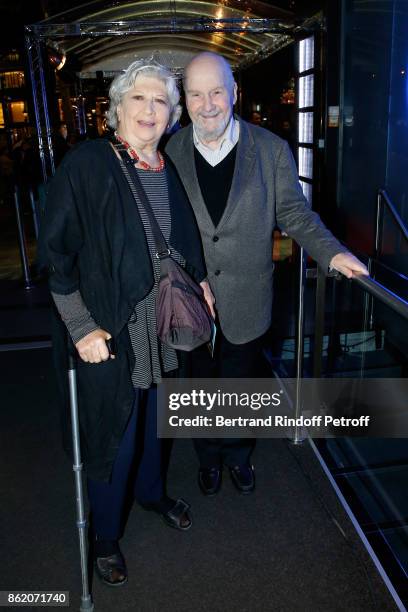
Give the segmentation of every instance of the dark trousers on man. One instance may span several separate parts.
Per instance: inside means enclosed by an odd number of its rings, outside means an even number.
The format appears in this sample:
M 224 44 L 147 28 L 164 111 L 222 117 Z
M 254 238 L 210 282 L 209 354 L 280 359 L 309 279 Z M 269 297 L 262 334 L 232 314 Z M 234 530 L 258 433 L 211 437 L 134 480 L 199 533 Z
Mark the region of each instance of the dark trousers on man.
M 214 355 L 212 358 L 207 346 L 202 346 L 192 352 L 190 356 L 190 372 L 184 375 L 194 378 L 250 378 L 262 376 L 262 370 L 265 366 L 262 351 L 264 340 L 264 335 L 246 344 L 233 344 L 226 339 L 218 325 Z M 193 441 L 198 456 L 201 468 L 210 468 L 219 467 L 223 464 L 229 467 L 249 465 L 250 456 L 255 444 L 255 439 L 219 438 L 198 438 Z
M 155 387 L 148 390 L 136 389 L 135 402 L 114 463 L 110 482 L 105 482 L 88 479 L 88 494 L 92 517 L 93 529 L 99 540 L 118 540 L 122 534 L 125 509 L 128 496 L 132 496 L 142 503 L 147 503 L 160 501 L 164 495 L 163 471 L 162 466 L 162 440 L 157 438 L 157 391 Z

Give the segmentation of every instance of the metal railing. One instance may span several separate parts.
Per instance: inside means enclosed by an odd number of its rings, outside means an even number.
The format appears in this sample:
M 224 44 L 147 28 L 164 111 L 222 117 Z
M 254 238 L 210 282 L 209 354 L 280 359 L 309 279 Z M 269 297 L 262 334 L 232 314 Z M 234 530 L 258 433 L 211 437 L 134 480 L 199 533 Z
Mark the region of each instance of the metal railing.
M 351 280 L 357 283 L 361 288 L 372 296 L 388 306 L 407 320 L 408 320 L 408 302 L 383 285 L 378 282 L 370 276 L 366 276 L 359 274 L 361 275 L 355 275 Z

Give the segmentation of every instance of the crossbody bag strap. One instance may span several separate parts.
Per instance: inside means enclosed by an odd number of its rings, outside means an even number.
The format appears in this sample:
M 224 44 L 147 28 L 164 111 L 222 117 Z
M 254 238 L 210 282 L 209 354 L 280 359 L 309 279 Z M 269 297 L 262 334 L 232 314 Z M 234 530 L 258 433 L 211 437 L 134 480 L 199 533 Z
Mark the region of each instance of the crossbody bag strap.
M 122 160 L 124 163 L 122 167 L 125 176 L 132 192 L 132 187 L 136 192 L 139 199 L 148 216 L 156 246 L 156 256 L 160 259 L 166 258 L 170 255 L 170 251 L 152 209 L 146 193 L 141 182 L 134 164 L 134 160 L 130 156 L 123 145 L 114 142 L 113 145 L 120 155 Z

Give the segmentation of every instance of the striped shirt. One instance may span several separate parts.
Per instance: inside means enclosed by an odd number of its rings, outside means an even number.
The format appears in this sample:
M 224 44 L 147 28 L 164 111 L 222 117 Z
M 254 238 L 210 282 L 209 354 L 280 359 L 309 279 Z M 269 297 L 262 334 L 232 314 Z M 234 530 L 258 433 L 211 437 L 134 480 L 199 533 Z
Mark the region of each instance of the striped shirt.
M 136 306 L 135 310 L 128 323 L 129 334 L 136 361 L 132 377 L 133 386 L 141 388 L 147 388 L 162 381 L 162 372 L 168 372 L 177 368 L 178 364 L 175 350 L 161 343 L 157 336 L 156 309 L 156 300 L 158 284 L 160 277 L 160 260 L 155 257 L 156 247 L 148 216 L 133 187 L 132 192 L 139 210 L 153 264 L 155 283 L 149 294 L 140 302 Z M 139 177 L 161 231 L 170 249 L 169 241 L 171 230 L 171 219 L 166 171 L 156 172 L 149 170 L 137 169 Z M 171 255 L 179 264 L 184 265 L 185 261 L 179 253 L 171 248 Z M 122 170 L 126 166 L 121 160 Z

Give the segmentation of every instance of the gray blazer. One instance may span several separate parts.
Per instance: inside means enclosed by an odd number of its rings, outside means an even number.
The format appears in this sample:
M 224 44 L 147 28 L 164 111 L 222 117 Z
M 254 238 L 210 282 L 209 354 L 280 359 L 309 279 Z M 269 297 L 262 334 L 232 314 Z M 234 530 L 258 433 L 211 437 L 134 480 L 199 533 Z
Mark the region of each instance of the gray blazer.
M 319 216 L 311 210 L 302 193 L 293 157 L 286 142 L 270 132 L 240 119 L 240 134 L 231 189 L 224 213 L 217 227 L 213 225 L 202 196 L 195 169 L 192 124 L 172 136 L 166 148 L 179 173 L 195 213 L 202 239 L 209 281 L 216 300 L 216 306 L 222 331 L 229 341 L 236 344 L 249 342 L 266 332 L 271 322 L 274 266 L 272 260 L 273 230 L 276 225 L 305 248 L 308 253 L 326 270 L 333 255 L 346 250 L 322 223 Z

